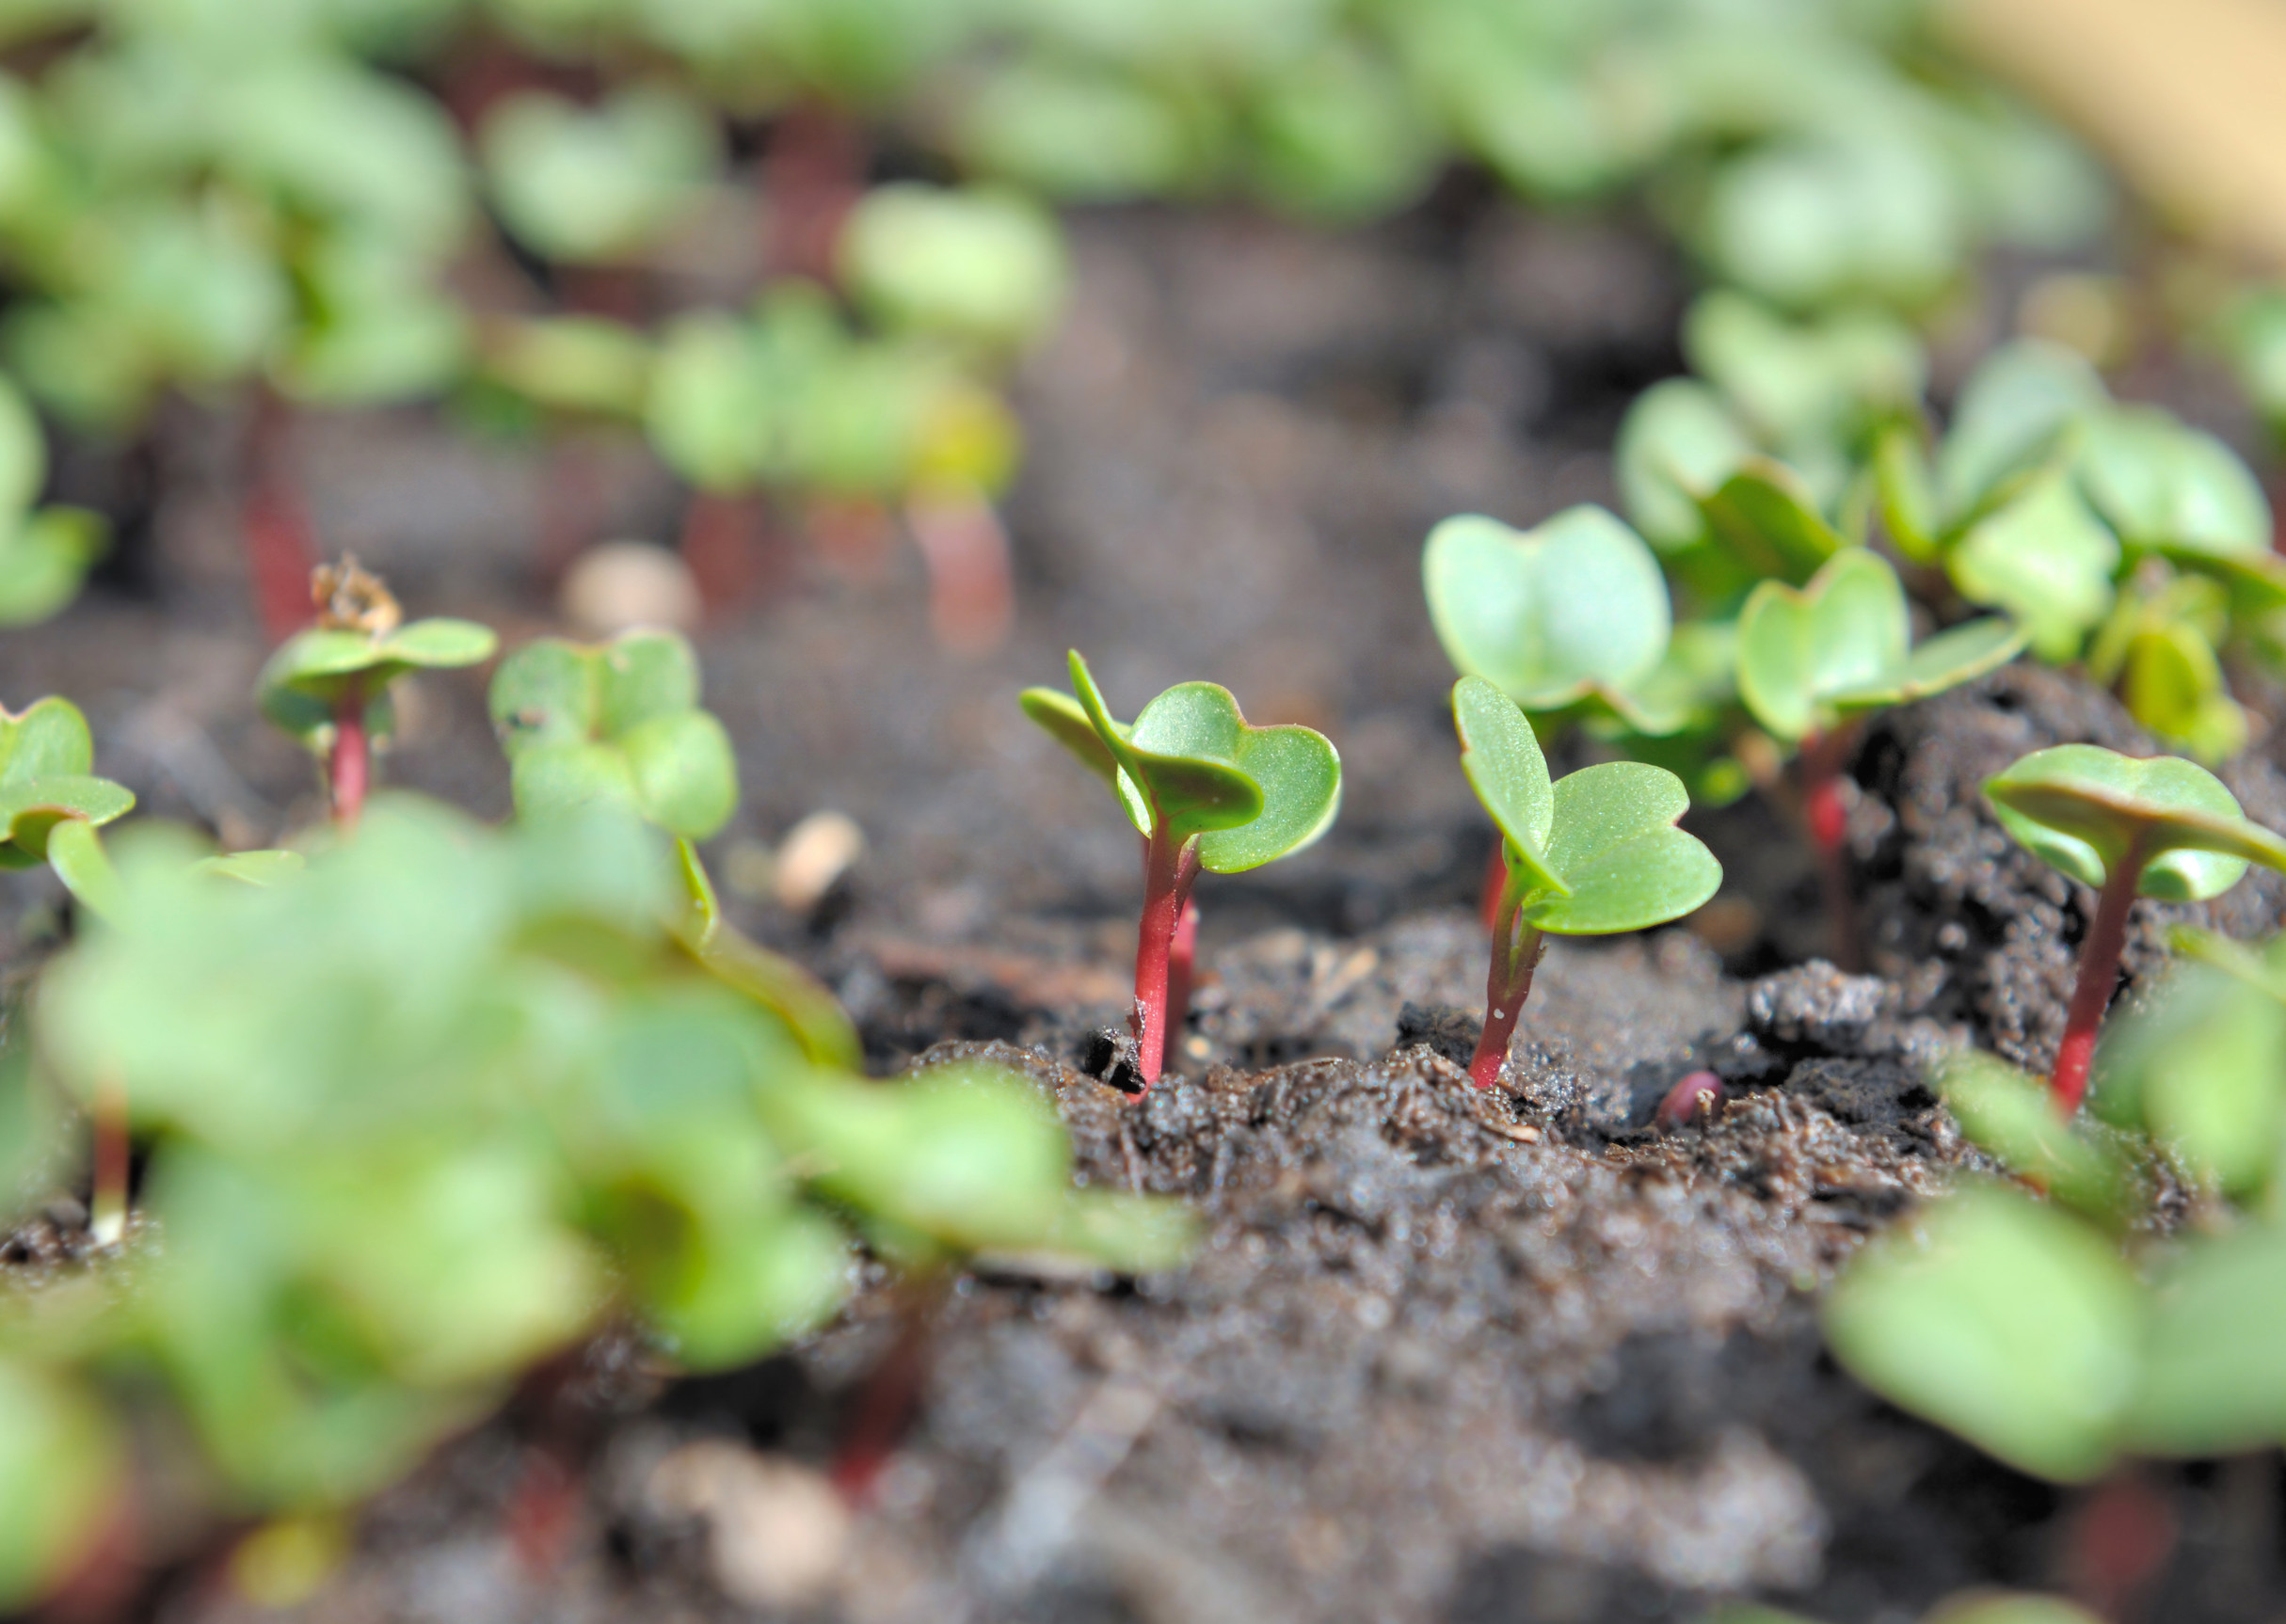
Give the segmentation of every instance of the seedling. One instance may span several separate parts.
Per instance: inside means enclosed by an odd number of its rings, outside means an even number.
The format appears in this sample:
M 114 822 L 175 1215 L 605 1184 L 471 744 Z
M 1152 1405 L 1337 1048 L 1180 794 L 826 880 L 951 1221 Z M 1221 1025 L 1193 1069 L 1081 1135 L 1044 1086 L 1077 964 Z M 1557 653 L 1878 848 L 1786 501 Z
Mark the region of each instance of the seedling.
M 389 685 L 410 670 L 461 668 L 488 660 L 498 644 L 490 629 L 465 620 L 434 618 L 403 625 L 401 609 L 383 582 L 345 555 L 340 565 L 320 566 L 312 577 L 312 593 L 319 610 L 318 625 L 282 644 L 264 667 L 258 687 L 264 715 L 321 756 L 336 820 L 346 828 L 355 826 L 371 783 L 373 748 L 394 729 Z
M 727 921 L 696 848 L 728 822 L 739 802 L 736 762 L 729 738 L 715 716 L 699 707 L 700 680 L 696 659 L 687 641 L 674 632 L 638 629 L 592 647 L 547 638 L 526 645 L 502 662 L 489 690 L 488 709 L 511 769 L 512 792 L 520 817 L 555 818 L 600 804 L 632 813 L 673 837 L 684 901 L 676 928 L 678 938 L 709 970 L 785 1019 L 818 1062 L 856 1068 L 861 1053 L 855 1033 L 829 992 L 801 966 L 754 942 Z
M 2196 931 L 2180 943 L 2201 961 L 2168 977 L 2149 1005 L 2105 1040 L 2091 1115 L 2060 1119 L 2043 1084 L 1988 1055 L 1959 1054 L 1942 1064 L 1939 1087 L 1966 1135 L 2050 1199 L 1974 1182 L 1872 1243 L 1849 1266 L 1825 1304 L 1826 1330 L 1842 1362 L 1888 1399 L 1954 1430 L 2020 1469 L 2070 1482 L 2095 1478 L 2123 1453 L 2200 1457 L 2274 1447 L 2286 1434 L 2286 1394 L 2275 1351 L 2286 1323 L 2286 1231 L 2271 1209 L 2286 1166 L 2280 1059 L 2286 1052 L 2286 959 L 2278 941 L 2262 951 Z M 2187 1181 L 2198 1186 L 2207 1221 L 2177 1229 L 2152 1212 L 2158 1190 Z M 2150 1175 L 2162 1157 L 2171 1170 L 2164 1182 Z
M 136 797 L 120 785 L 93 775 L 93 743 L 85 717 L 68 701 L 52 695 L 13 715 L 0 709 L 0 868 L 24 868 L 46 862 L 76 899 L 99 916 L 115 912 L 118 883 L 95 830 L 132 810 Z
M 1752 715 L 1775 739 L 1798 749 L 1803 815 L 1819 860 L 1837 963 L 1853 969 L 1861 959 L 1846 858 L 1847 811 L 1840 777 L 1859 721 L 1871 712 L 1945 691 L 2004 664 L 2024 647 L 2024 633 L 2004 618 L 1973 621 L 1911 646 L 1910 613 L 1895 573 L 1882 558 L 1862 548 L 1838 552 L 1800 591 L 1776 581 L 1765 581 L 1749 597 L 1738 625 L 1738 693 Z
M 1179 979 L 1174 953 L 1200 870 L 1237 874 L 1307 847 L 1329 828 L 1338 809 L 1341 778 L 1338 755 L 1324 736 L 1301 725 L 1250 726 L 1229 691 L 1206 681 L 1178 684 L 1147 704 L 1131 725 L 1113 721 L 1081 655 L 1068 654 L 1076 697 L 1044 688 L 1028 689 L 1019 699 L 1025 713 L 1110 785 L 1144 842 L 1144 892 L 1140 925 L 1131 1025 L 1143 1091 L 1147 1092 L 1175 1058 L 1185 1011 L 1171 997 Z
M 2054 1102 L 2067 1116 L 2076 1110 L 2086 1091 L 2099 1029 L 2115 989 L 2130 907 L 2136 895 L 2179 901 L 2210 900 L 2236 884 L 2251 861 L 2286 872 L 2286 838 L 2246 820 L 2230 791 L 2205 770 L 2175 756 L 2135 760 L 2092 745 L 2072 744 L 2032 753 L 1985 783 L 1984 790 L 2006 830 L 2026 848 L 2064 874 L 2099 889 L 2099 903 L 2084 942 L 2076 983 L 2051 1080 Z
M 1495 914 L 1485 1026 L 1470 1065 L 1471 1081 L 1482 1090 L 1497 1081 L 1547 933 L 1574 935 L 1632 931 L 1675 919 L 1706 902 L 1721 883 L 1721 866 L 1700 841 L 1674 826 L 1690 803 L 1681 780 L 1663 769 L 1629 761 L 1591 766 L 1553 783 L 1530 723 L 1512 700 L 1481 677 L 1465 677 L 1454 688 L 1452 700 L 1464 773 L 1502 833 L 1507 877 Z
M 1654 552 L 1625 523 L 1600 507 L 1582 504 L 1524 533 L 1474 515 L 1446 519 L 1430 533 L 1423 554 L 1424 588 L 1434 629 L 1458 672 L 1488 678 L 1550 728 L 1575 718 L 1597 737 L 1621 741 L 1632 754 L 1657 752 L 1691 772 L 1693 788 L 1727 798 L 1718 787 L 1735 771 L 1726 755 L 1725 715 L 1734 697 L 1734 645 L 1730 624 L 1672 625 L 1669 595 Z M 1495 846 L 1485 877 L 1481 908 L 1489 930 L 1506 880 L 1506 865 Z

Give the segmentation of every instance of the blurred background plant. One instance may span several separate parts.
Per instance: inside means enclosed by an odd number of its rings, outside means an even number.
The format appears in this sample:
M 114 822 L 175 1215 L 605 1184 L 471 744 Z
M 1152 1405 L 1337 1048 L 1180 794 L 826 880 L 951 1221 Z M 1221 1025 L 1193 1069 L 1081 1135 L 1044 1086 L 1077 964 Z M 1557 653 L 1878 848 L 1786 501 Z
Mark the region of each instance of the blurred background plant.
M 316 549 L 280 446 L 293 413 L 380 403 L 453 402 L 470 428 L 568 444 L 536 570 L 552 578 L 585 544 L 580 447 L 639 435 L 692 490 L 681 546 L 716 604 L 752 586 L 756 528 L 777 521 L 863 549 L 901 520 L 931 567 L 937 634 L 952 648 L 990 646 L 1009 621 L 1008 551 L 991 505 L 1016 468 L 1021 438 L 998 392 L 1011 364 L 1055 324 L 1066 270 L 1050 204 L 1238 196 L 1325 223 L 1355 223 L 1416 203 L 1454 160 L 1479 165 L 1527 199 L 1568 207 L 1634 190 L 1713 277 L 1795 310 L 1844 301 L 1926 313 L 1959 285 L 1976 250 L 1996 242 L 2052 247 L 2082 239 L 2105 217 L 2106 188 L 2070 143 L 1982 78 L 1934 51 L 1919 7 L 1771 0 L 1714 11 L 1685 0 L 1601 5 L 1303 0 L 1124 8 L 1082 0 L 803 0 L 773 5 L 626 0 L 16 0 L 0 9 L 0 242 L 10 296 L 0 325 L 0 360 L 58 428 L 131 444 L 169 393 L 229 408 L 240 423 L 248 561 L 274 638 L 301 624 L 300 581 Z M 95 553 L 85 521 L 30 510 L 40 478 L 27 445 L 3 485 L 16 538 L 0 551 L 0 613 L 51 612 Z

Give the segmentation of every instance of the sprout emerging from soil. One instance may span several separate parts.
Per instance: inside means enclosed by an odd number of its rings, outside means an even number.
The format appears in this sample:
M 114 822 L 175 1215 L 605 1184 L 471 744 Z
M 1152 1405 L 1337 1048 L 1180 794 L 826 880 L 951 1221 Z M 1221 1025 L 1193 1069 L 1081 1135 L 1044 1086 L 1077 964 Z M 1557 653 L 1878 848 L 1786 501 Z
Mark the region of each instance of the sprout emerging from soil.
M 1026 713 L 1111 786 L 1144 843 L 1144 894 L 1139 935 L 1132 1026 L 1142 1083 L 1146 1092 L 1172 1059 L 1185 1012 L 1175 994 L 1187 994 L 1189 965 L 1176 963 L 1176 947 L 1188 929 L 1191 891 L 1201 868 L 1223 874 L 1245 871 L 1298 851 L 1323 835 L 1338 811 L 1340 761 L 1329 740 L 1301 725 L 1250 726 L 1229 691 L 1206 681 L 1177 684 L 1148 703 L 1131 725 L 1113 721 L 1082 657 L 1072 650 L 1068 665 L 1078 698 L 1044 687 L 1027 690 L 1019 700 Z
M 394 728 L 389 686 L 409 670 L 466 667 L 488 660 L 498 644 L 490 629 L 464 619 L 432 618 L 403 626 L 401 609 L 383 582 L 345 555 L 339 565 L 322 565 L 312 574 L 312 591 L 320 613 L 317 626 L 295 635 L 273 654 L 258 680 L 264 715 L 324 757 L 335 818 L 344 827 L 355 826 L 370 786 L 372 745 Z
M 1984 791 L 2008 833 L 2045 862 L 2101 892 L 2084 946 L 2075 988 L 2051 1081 L 2053 1101 L 2067 1115 L 2076 1110 L 2085 1092 L 2100 1026 L 2115 989 L 2130 905 L 2137 894 L 2170 900 L 2203 900 L 2219 895 L 2238 882 L 2251 861 L 2286 872 L 2286 838 L 2246 820 L 2227 787 L 2202 768 L 2175 756 L 2135 760 L 2095 746 L 2075 743 L 2035 752 L 1985 783 Z
M 1870 712 L 1942 692 L 2004 664 L 2024 647 L 2024 634 L 2007 619 L 1988 616 L 1911 645 L 1909 607 L 1895 573 L 1879 555 L 1854 547 L 1835 554 L 1799 591 L 1779 581 L 1766 581 L 1749 597 L 1739 622 L 1737 676 L 1740 695 L 1752 715 L 1772 736 L 1798 748 L 1803 817 L 1818 856 L 1837 963 L 1853 970 L 1861 961 L 1845 854 L 1847 813 L 1840 777 L 1859 720 Z
M 1628 761 L 1591 766 L 1553 783 L 1530 724 L 1517 705 L 1487 680 L 1468 676 L 1456 684 L 1452 698 L 1463 772 L 1502 833 L 1507 876 L 1495 915 L 1485 1027 L 1469 1068 L 1472 1083 L 1482 1089 L 1496 1083 L 1546 934 L 1602 934 L 1639 930 L 1672 920 L 1705 903 L 1721 883 L 1721 866 L 1701 842 L 1674 826 L 1690 803 L 1682 780 L 1664 769 Z

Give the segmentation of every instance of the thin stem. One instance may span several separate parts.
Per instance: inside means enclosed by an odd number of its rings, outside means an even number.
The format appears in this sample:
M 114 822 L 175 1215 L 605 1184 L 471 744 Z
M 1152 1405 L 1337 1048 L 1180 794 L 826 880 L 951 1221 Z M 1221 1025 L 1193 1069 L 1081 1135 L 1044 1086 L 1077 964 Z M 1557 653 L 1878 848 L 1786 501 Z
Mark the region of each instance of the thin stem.
M 891 1344 L 860 1383 L 829 1472 L 835 1488 L 849 1506 L 861 1509 L 873 1500 L 881 1476 L 919 1409 L 931 1367 L 934 1336 L 949 1285 L 947 1271 L 934 1267 L 905 1280 L 895 1293 L 896 1329 Z
M 2052 1096 L 2059 1111 L 2068 1118 L 2076 1111 L 2085 1094 L 2099 1030 L 2116 988 L 2129 915 L 2146 863 L 2146 830 L 2138 829 L 2118 863 L 2110 871 L 2101 891 L 2097 911 L 2083 946 L 2076 982 L 2052 1078 Z
M 1494 929 L 1485 1023 L 1469 1069 L 1471 1082 L 1479 1090 L 1495 1086 L 1504 1065 L 1514 1028 L 1529 992 L 1543 944 L 1543 932 L 1520 917 L 1526 888 L 1523 879 L 1511 870 L 1504 886 Z
M 1199 912 L 1194 900 L 1186 900 L 1170 948 L 1170 963 L 1166 1018 L 1162 1049 L 1162 1072 L 1176 1069 L 1187 1023 L 1188 1008 L 1194 980 L 1195 949 Z
M 1851 885 L 1846 847 L 1847 809 L 1841 788 L 1841 770 L 1849 741 L 1846 729 L 1829 733 L 1814 733 L 1805 740 L 1799 754 L 1804 817 L 1817 858 L 1834 964 L 1854 974 L 1862 968 L 1862 951 Z
M 344 829 L 355 829 L 370 785 L 371 754 L 362 685 L 352 683 L 336 705 L 334 740 L 331 750 L 328 774 L 335 818 Z
M 909 498 L 905 510 L 908 526 L 924 561 L 930 579 L 930 619 L 939 646 L 953 654 L 971 655 L 992 651 L 1005 641 L 1013 624 L 1015 606 L 1013 565 L 1006 532 L 985 496 L 967 480 L 935 481 Z
M 1489 935 L 1496 928 L 1502 900 L 1507 888 L 1509 874 L 1504 855 L 1502 839 L 1496 833 L 1481 883 L 1479 898 L 1479 915 L 1484 929 Z
M 1200 865 L 1194 840 L 1172 838 L 1162 814 L 1145 846 L 1144 896 L 1139 930 L 1134 1002 L 1130 1024 L 1137 1044 L 1137 1061 L 1145 1092 L 1157 1082 L 1162 1069 L 1171 1030 L 1168 1020 L 1174 944 Z
M 281 643 L 312 618 L 310 579 L 317 560 L 312 518 L 288 468 L 284 444 L 288 408 L 265 390 L 255 405 L 247 451 L 247 470 L 241 518 L 245 554 L 256 606 L 271 643 Z
M 98 1078 L 92 1106 L 93 1171 L 90 1209 L 90 1233 L 96 1246 L 116 1246 L 123 1237 L 127 1220 L 130 1169 L 130 1144 L 127 1098 L 124 1083 L 116 1074 L 106 1073 Z

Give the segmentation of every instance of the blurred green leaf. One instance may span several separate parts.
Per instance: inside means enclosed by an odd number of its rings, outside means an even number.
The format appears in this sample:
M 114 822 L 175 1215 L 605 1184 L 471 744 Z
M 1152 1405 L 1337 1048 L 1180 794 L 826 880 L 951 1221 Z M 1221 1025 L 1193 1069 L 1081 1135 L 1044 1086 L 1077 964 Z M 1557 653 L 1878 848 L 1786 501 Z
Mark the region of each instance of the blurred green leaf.
M 1851 1373 L 1895 1404 L 1954 1431 L 2017 1469 L 2065 1482 L 2093 1479 L 2108 1467 L 2140 1377 L 2145 1309 L 2134 1276 L 2101 1234 L 2024 1195 L 1994 1187 L 1970 1186 L 1870 1243 L 1846 1269 L 1826 1299 L 1823 1314 L 1829 1343 Z
M 1584 504 L 1564 511 L 1531 531 L 1518 532 L 1489 518 L 1472 516 L 1446 519 L 1431 532 L 1423 553 L 1423 579 L 1431 617 L 1449 660 L 1463 674 L 1485 677 L 1528 709 L 1555 709 L 1600 689 L 1628 690 L 1647 678 L 1667 650 L 1672 621 L 1667 588 L 1655 555 L 1626 525 L 1604 509 Z
M 689 644 L 674 632 L 638 629 L 601 645 L 583 646 L 553 639 L 537 640 L 512 654 L 494 675 L 488 704 L 495 728 L 510 759 L 519 813 L 531 816 L 598 801 L 623 804 L 674 835 L 700 841 L 719 831 L 737 808 L 736 757 L 718 720 L 697 707 L 699 672 Z
M 487 117 L 478 143 L 491 195 L 512 232 L 542 256 L 573 263 L 622 259 L 651 244 L 697 208 L 720 161 L 716 130 L 706 110 L 664 85 L 640 85 L 615 91 L 599 107 L 583 108 L 546 91 L 522 91 L 505 99 Z

